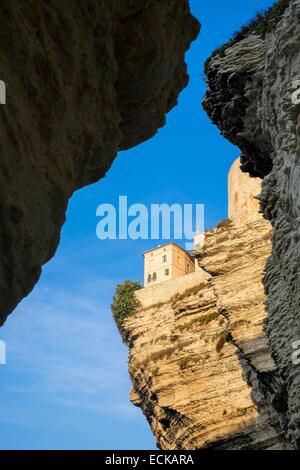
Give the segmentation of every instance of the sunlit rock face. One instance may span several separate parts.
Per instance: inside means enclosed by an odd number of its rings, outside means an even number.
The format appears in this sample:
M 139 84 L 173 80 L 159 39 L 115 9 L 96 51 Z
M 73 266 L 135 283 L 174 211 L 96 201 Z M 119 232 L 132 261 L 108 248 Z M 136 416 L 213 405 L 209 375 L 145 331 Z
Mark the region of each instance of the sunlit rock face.
M 224 220 L 214 229 L 205 232 L 204 246 L 196 248 L 193 253 L 199 268 L 193 273 L 136 291 L 136 295 L 140 302 L 139 310 L 125 321 L 124 334 L 129 346 L 129 371 L 133 386 L 131 397 L 132 402 L 141 408 L 150 425 L 159 447 L 165 450 L 182 449 L 225 449 L 229 450 L 288 449 L 290 445 L 285 438 L 285 429 L 281 411 L 282 399 L 281 393 L 282 383 L 271 355 L 263 327 L 266 316 L 264 291 L 262 281 L 266 261 L 271 252 L 272 226 L 258 212 L 258 202 L 252 198 L 260 189 L 261 182 L 240 171 L 238 159 L 230 169 L 228 181 L 230 220 Z
M 119 150 L 129 148 L 151 137 L 165 122 L 165 114 L 176 105 L 178 94 L 188 81 L 184 57 L 185 52 L 199 31 L 199 24 L 190 14 L 188 0 L 133 0 L 42 2 L 2 0 L 0 6 L 0 79 L 6 83 L 7 104 L 0 106 L 1 127 L 0 168 L 0 325 L 23 297 L 29 293 L 40 276 L 41 266 L 53 256 L 57 247 L 68 201 L 75 190 L 103 178 Z
M 298 96 L 295 92 L 300 75 L 300 0 L 292 0 L 284 2 L 287 7 L 283 9 L 279 20 L 264 37 L 253 33 L 234 44 L 221 54 L 217 54 L 207 63 L 207 74 L 209 88 L 204 101 L 204 106 L 213 122 L 219 127 L 224 136 L 240 147 L 242 151 L 241 161 L 243 170 L 248 172 L 253 176 L 263 176 L 261 200 L 261 208 L 274 227 L 272 254 L 268 261 L 264 282 L 267 295 L 267 305 L 268 315 L 265 327 L 271 349 L 280 377 L 278 392 L 281 397 L 280 406 L 287 437 L 294 448 L 300 448 L 300 366 L 293 359 L 293 349 L 300 337 L 300 184 L 300 145 L 299 141 L 300 123 L 299 113 L 300 109 Z
M 290 446 L 285 440 L 280 411 L 281 396 L 277 392 L 280 381 L 266 341 L 263 326 L 266 315 L 264 304 L 265 297 L 262 282 L 264 267 L 271 250 L 271 227 L 269 222 L 261 218 L 242 224 L 223 223 L 218 227 L 206 233 L 204 247 L 195 253 L 201 269 L 194 273 L 150 288 L 156 290 L 155 301 L 150 305 L 148 287 L 137 292 L 142 305 L 137 313 L 125 322 L 125 331 L 129 346 L 129 370 L 133 386 L 131 397 L 132 402 L 141 408 L 150 425 L 159 447 L 166 450 L 179 449 L 252 449 L 284 449 Z M 180 290 L 167 299 L 162 285 L 171 284 L 170 291 L 177 280 L 181 281 Z M 186 291 L 182 288 L 186 280 Z

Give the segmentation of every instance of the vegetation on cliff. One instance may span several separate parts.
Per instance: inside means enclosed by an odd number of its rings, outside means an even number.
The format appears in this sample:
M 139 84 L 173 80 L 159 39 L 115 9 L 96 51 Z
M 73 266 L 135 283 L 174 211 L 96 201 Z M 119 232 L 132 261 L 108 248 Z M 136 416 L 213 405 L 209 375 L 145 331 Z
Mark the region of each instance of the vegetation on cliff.
M 116 323 L 123 339 L 126 343 L 126 339 L 124 335 L 124 331 L 123 327 L 124 321 L 128 316 L 134 315 L 141 304 L 135 295 L 136 291 L 142 288 L 141 282 L 137 281 L 126 280 L 122 283 L 117 285 L 113 298 L 113 302 L 111 305 L 111 309 Z
M 267 34 L 273 31 L 275 27 L 280 20 L 286 9 L 289 6 L 290 0 L 278 0 L 276 4 L 266 10 L 259 11 L 254 18 L 245 25 L 238 31 L 234 33 L 233 37 L 225 44 L 215 50 L 205 63 L 205 73 L 207 73 L 209 64 L 213 57 L 218 56 L 223 57 L 226 50 L 247 37 L 251 34 L 255 34 L 259 36 L 264 39 Z

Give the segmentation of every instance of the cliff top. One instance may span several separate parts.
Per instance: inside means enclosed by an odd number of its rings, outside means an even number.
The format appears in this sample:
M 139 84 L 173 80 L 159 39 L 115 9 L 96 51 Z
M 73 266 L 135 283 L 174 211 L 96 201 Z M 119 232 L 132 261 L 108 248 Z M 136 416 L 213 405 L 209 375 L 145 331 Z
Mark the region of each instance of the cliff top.
M 254 34 L 263 38 L 274 29 L 277 24 L 281 18 L 287 7 L 289 6 L 290 0 L 278 0 L 276 4 L 266 10 L 258 12 L 255 17 L 251 20 L 238 31 L 234 33 L 233 37 L 226 43 L 220 47 L 215 50 L 205 63 L 205 73 L 207 74 L 210 61 L 216 56 L 223 57 L 227 49 L 231 47 L 235 44 L 249 36 L 250 34 Z

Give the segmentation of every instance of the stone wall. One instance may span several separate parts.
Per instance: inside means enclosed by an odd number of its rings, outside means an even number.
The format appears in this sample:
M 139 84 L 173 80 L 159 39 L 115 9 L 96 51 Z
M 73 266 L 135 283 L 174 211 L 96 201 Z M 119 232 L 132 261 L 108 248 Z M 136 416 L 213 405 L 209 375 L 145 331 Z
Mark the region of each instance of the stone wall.
M 242 225 L 262 217 L 262 216 L 259 212 L 259 202 L 257 198 L 261 192 L 261 180 L 258 178 L 252 178 L 247 174 L 242 172 L 240 168 L 240 158 L 236 159 L 231 168 L 228 177 L 228 218 L 235 224 Z
M 207 280 L 208 276 L 204 270 L 200 269 L 195 272 L 166 281 L 156 285 L 150 286 L 146 288 L 141 289 L 136 292 L 136 296 L 141 303 L 143 308 L 151 307 L 156 304 L 168 302 L 174 295 L 181 294 L 185 292 L 186 290 L 194 287 L 199 285 Z

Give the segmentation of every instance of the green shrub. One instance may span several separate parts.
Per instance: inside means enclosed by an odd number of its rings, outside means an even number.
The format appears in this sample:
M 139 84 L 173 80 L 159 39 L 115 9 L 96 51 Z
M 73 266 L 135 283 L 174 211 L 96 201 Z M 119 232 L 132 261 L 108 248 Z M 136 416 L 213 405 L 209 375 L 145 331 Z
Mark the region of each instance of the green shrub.
M 124 320 L 130 316 L 134 315 L 140 306 L 139 300 L 135 297 L 135 292 L 143 287 L 140 282 L 134 282 L 129 280 L 125 280 L 122 284 L 118 284 L 116 287 L 115 293 L 113 297 L 113 302 L 111 305 L 111 309 L 116 323 L 124 340 L 124 333 L 123 328 Z

